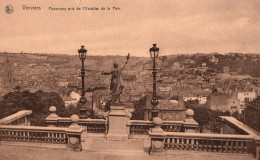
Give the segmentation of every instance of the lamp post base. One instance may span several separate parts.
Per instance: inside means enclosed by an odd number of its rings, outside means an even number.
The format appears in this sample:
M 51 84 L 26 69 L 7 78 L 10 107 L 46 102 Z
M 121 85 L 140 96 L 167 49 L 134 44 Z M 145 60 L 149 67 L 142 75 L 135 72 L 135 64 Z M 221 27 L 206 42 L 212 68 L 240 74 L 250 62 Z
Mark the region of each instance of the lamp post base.
M 78 108 L 79 112 L 79 118 L 84 119 L 82 118 L 87 118 L 87 111 L 86 106 L 87 100 L 85 96 L 83 95 L 85 94 L 83 94 L 80 99 L 80 103 L 79 101 L 78 106 L 79 110 Z
M 87 108 L 80 108 L 79 111 L 79 118 L 82 119 L 87 118 L 86 109 Z

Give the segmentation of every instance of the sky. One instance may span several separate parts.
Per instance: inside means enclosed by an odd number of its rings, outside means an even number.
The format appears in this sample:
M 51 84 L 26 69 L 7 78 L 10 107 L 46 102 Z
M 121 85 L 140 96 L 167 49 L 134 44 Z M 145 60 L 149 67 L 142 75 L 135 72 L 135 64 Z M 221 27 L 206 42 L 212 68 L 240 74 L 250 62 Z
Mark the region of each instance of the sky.
M 160 49 L 160 55 L 165 55 L 185 53 L 211 53 L 215 52 L 222 53 L 236 52 L 243 53 L 260 53 L 260 0 L 6 0 L 0 2 L 0 52 L 46 53 L 69 54 L 71 55 L 76 54 L 81 45 L 85 45 L 89 55 L 125 55 L 129 53 L 134 56 L 149 56 L 149 50 L 155 42 Z M 81 7 L 110 7 L 112 10 L 96 11 L 91 10 L 57 11 L 49 10 L 49 7 L 56 8 Z M 13 14 L 5 14 L 5 5 L 11 5 L 15 8 Z M 23 10 L 23 5 L 30 7 L 41 7 L 41 10 Z M 113 7 L 119 7 L 121 10 L 113 10 Z

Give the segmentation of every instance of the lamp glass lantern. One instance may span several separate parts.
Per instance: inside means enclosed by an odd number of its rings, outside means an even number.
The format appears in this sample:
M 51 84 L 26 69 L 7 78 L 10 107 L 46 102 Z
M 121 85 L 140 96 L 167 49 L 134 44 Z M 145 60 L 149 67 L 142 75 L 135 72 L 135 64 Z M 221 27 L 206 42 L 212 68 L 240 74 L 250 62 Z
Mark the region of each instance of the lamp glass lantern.
M 159 48 L 156 47 L 156 43 L 155 45 L 154 43 L 152 48 L 150 48 L 149 53 L 150 51 L 150 55 L 152 59 L 157 59 L 159 54 Z
M 87 51 L 82 44 L 81 49 L 78 50 L 79 57 L 81 60 L 85 60 L 86 59 L 86 55 Z

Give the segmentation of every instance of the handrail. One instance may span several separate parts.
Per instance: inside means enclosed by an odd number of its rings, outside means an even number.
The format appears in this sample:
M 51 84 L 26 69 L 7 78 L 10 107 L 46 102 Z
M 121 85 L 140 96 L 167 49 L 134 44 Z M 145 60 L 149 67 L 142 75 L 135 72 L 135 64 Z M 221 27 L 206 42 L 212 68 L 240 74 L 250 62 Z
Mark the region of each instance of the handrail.
M 106 123 L 106 120 L 102 119 L 79 119 L 79 123 L 100 123 L 101 124 Z M 71 119 L 69 118 L 58 117 L 58 122 L 71 122 Z
M 254 138 L 254 136 L 252 135 L 246 135 L 228 134 L 218 134 L 200 133 L 194 133 L 176 132 L 165 132 L 160 134 L 156 133 L 149 132 L 150 137 L 151 136 L 162 137 L 183 137 L 187 138 L 204 139 L 217 140 L 226 139 L 243 140 L 253 140 Z
M 129 120 L 127 123 L 127 125 L 153 125 L 155 124 L 151 121 L 137 120 Z M 177 126 L 177 124 L 181 125 L 185 122 L 183 121 L 163 121 L 162 125 L 172 124 L 176 124 Z
M 2 119 L 0 119 L 0 124 L 3 125 L 11 123 L 23 117 L 25 117 L 31 114 L 32 114 L 32 110 L 22 110 L 18 112 L 8 116 Z
M 21 131 L 19 130 L 35 131 L 47 132 L 50 131 L 55 131 L 66 132 L 64 131 L 68 128 L 54 127 L 49 127 L 33 126 L 18 126 L 4 125 L 0 125 L 0 130 L 7 129 Z

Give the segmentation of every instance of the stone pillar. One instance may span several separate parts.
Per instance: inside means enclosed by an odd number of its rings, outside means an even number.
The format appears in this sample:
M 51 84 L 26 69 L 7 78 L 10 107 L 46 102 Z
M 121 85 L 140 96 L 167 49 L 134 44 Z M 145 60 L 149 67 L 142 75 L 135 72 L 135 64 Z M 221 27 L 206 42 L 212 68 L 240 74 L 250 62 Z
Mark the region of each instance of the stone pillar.
M 186 118 L 183 124 L 184 130 L 185 132 L 190 133 L 196 133 L 198 130 L 199 124 L 193 119 L 194 113 L 195 112 L 191 109 L 188 109 L 186 112 Z
M 25 117 L 25 126 L 30 126 L 30 115 L 29 115 Z
M 151 138 L 151 145 L 149 150 L 149 154 L 153 153 L 160 152 L 164 151 L 164 143 L 165 139 L 164 136 L 164 132 L 162 128 L 161 127 L 163 122 L 161 118 L 157 117 L 155 117 L 154 119 L 153 117 L 154 128 L 152 128 L 151 133 L 150 131 L 149 135 Z
M 254 138 L 256 151 L 254 152 L 256 152 L 255 155 L 256 160 L 260 160 L 260 136 L 258 136 Z
M 50 113 L 51 112 L 49 116 L 45 119 L 45 123 L 46 123 L 48 127 L 56 127 L 58 122 L 58 115 L 56 114 L 56 110 L 57 110 L 55 106 L 51 106 L 49 109 Z
M 127 127 L 126 125 L 127 128 L 127 132 L 129 138 L 130 135 L 130 129 L 129 120 L 131 119 L 132 115 L 132 113 L 126 110 L 127 122 Z
M 83 132 L 83 128 L 78 125 L 79 120 L 79 116 L 75 114 L 71 116 L 71 124 L 68 128 L 67 130 L 66 128 L 66 134 L 68 138 L 68 147 L 74 150 L 75 151 L 80 151 L 82 150 L 81 141 L 81 133 Z
M 120 141 L 127 140 L 128 138 L 127 129 L 126 124 L 127 126 L 127 115 L 125 110 L 125 106 L 120 105 L 118 106 L 110 106 L 109 119 L 109 128 L 108 133 L 106 139 L 112 141 Z

